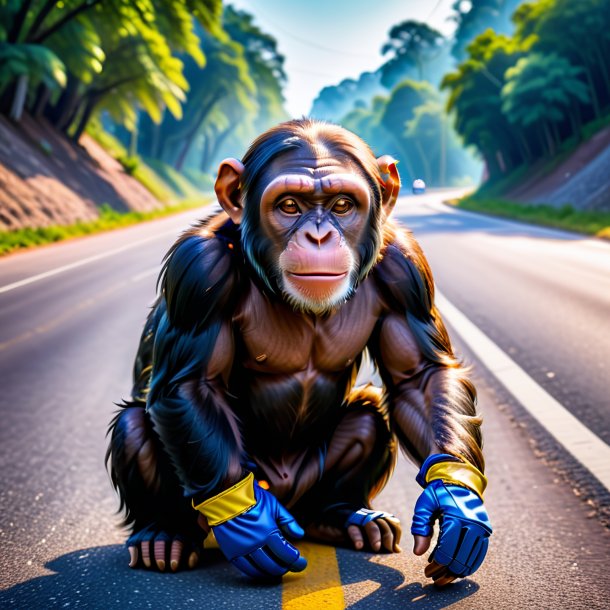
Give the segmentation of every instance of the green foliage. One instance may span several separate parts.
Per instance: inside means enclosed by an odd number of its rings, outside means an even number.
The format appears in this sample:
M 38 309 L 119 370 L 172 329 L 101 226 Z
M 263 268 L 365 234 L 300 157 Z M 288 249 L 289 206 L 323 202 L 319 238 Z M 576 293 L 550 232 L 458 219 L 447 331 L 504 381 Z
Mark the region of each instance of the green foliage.
M 116 158 L 123 167 L 125 171 L 128 175 L 133 175 L 138 167 L 139 162 L 139 158 L 127 155 Z
M 394 133 L 402 134 L 407 122 L 413 119 L 417 107 L 429 101 L 436 100 L 438 96 L 434 88 L 429 83 L 422 81 L 405 80 L 392 90 L 392 92 L 386 104 L 385 108 L 381 121 L 387 129 Z
M 182 198 L 186 198 L 193 199 L 198 197 L 201 193 L 201 189 L 194 185 L 199 183 L 192 179 L 187 174 L 186 176 L 176 171 L 172 166 L 157 159 L 146 158 L 146 165 L 152 169 L 163 181 L 163 182 L 171 187 L 172 191 Z M 213 183 L 207 185 L 206 191 L 212 191 Z
M 389 41 L 384 44 L 381 51 L 384 55 L 391 54 L 390 58 L 380 69 L 383 84 L 390 89 L 401 81 L 411 68 L 415 68 L 419 80 L 423 80 L 425 68 L 429 62 L 440 54 L 446 41 L 441 33 L 422 22 L 407 20 L 392 27 L 389 33 Z
M 186 56 L 184 71 L 190 87 L 182 121 L 166 115 L 158 129 L 146 120 L 141 125 L 140 151 L 147 157 L 158 159 L 182 172 L 188 168 L 204 173 L 212 170 L 214 162 L 220 160 L 224 146 L 243 149 L 257 134 L 287 117 L 283 104 L 282 89 L 286 78 L 283 67 L 284 57 L 278 52 L 275 40 L 255 25 L 252 15 L 226 7 L 223 17 L 225 38 L 202 38 L 202 46 L 208 61 L 203 69 Z
M 542 0 L 521 4 L 496 0 L 482 0 L 477 2 L 455 4 L 459 28 L 456 34 L 464 58 L 456 70 L 446 76 L 442 84 L 449 92 L 448 109 L 456 114 L 456 129 L 466 143 L 475 146 L 485 162 L 492 180 L 545 157 L 554 157 L 577 145 L 590 130 L 585 124 L 603 118 L 610 106 L 610 0 Z M 499 34 L 489 29 L 468 41 L 466 34 L 481 30 L 483 23 L 494 24 L 494 19 L 500 19 L 504 23 L 508 8 L 513 9 L 514 35 Z M 476 27 L 469 29 L 466 24 L 476 22 Z
M 0 91 L 6 87 L 17 78 L 21 76 L 27 76 L 33 86 L 42 83 L 52 90 L 63 88 L 66 84 L 66 69 L 64 64 L 52 50 L 37 44 L 11 43 L 0 41 Z
M 511 30 L 511 14 L 523 0 L 455 0 L 453 4 L 454 13 L 452 19 L 457 25 L 453 38 L 452 55 L 459 61 L 463 61 L 467 55 L 466 49 L 470 42 L 487 29 L 491 29 L 499 34 L 509 34 Z
M 578 103 L 585 105 L 590 103 L 591 98 L 587 86 L 580 78 L 584 72 L 582 68 L 573 66 L 568 60 L 553 53 L 546 55 L 532 53 L 525 57 L 521 58 L 515 66 L 506 71 L 506 82 L 501 93 L 502 101 L 502 111 L 511 123 L 525 130 L 535 125 L 542 125 L 547 142 L 549 153 L 554 154 L 556 142 L 552 132 L 549 128 L 549 124 L 561 122 L 571 117 Z
M 358 79 L 345 79 L 337 85 L 324 87 L 314 101 L 310 112 L 310 116 L 325 120 L 337 122 L 352 110 L 360 105 L 365 107 L 369 105 L 374 96 L 387 94 L 387 90 L 381 83 L 381 73 L 377 72 L 363 72 Z
M 88 222 L 80 222 L 70 225 L 20 229 L 12 231 L 0 231 L 0 256 L 16 250 L 47 244 L 85 235 L 97 233 L 167 216 L 209 204 L 213 199 L 211 195 L 206 195 L 194 200 L 185 201 L 180 204 L 149 212 L 132 212 L 124 213 L 118 212 L 106 204 L 101 206 L 98 220 Z
M 486 30 L 467 46 L 470 57 L 459 65 L 456 71 L 446 75 L 441 84 L 442 88 L 449 91 L 447 110 L 455 113 L 455 127 L 465 144 L 476 147 L 485 161 L 491 174 L 502 173 L 508 167 L 516 167 L 523 161 L 514 129 L 502 112 L 501 90 L 505 83 L 505 73 L 523 54 L 521 47 L 512 39 L 504 35 L 497 35 L 491 30 Z
M 96 117 L 87 125 L 87 133 L 107 152 L 114 158 L 117 159 L 122 156 L 127 156 L 127 148 L 115 137 L 104 129 L 100 120 Z
M 258 105 L 257 119 L 258 127 L 254 130 L 261 131 L 271 124 L 286 118 L 286 114 L 283 105 L 283 96 L 282 89 L 286 81 L 286 75 L 284 69 L 284 58 L 278 51 L 275 39 L 261 30 L 254 24 L 252 16 L 243 11 L 237 11 L 230 6 L 225 9 L 224 26 L 231 39 L 242 46 L 249 71 L 256 86 L 256 97 Z
M 174 201 L 180 197 L 180 194 L 175 192 L 170 185 L 151 168 L 146 164 L 140 161 L 134 171 L 133 176 L 139 182 L 159 201 L 165 203 L 169 203 Z
M 610 212 L 583 211 L 576 209 L 572 206 L 566 205 L 558 208 L 547 205 L 531 205 L 491 198 L 472 195 L 458 201 L 457 205 L 464 209 L 523 221 L 536 224 L 610 238 Z
M 545 120 L 558 122 L 564 119 L 567 111 L 578 102 L 585 104 L 590 103 L 590 97 L 585 83 L 580 78 L 584 70 L 571 65 L 569 61 L 555 54 L 544 55 L 537 53 L 533 53 L 520 59 L 514 67 L 508 69 L 506 73 L 506 82 L 501 93 L 503 101 L 502 110 L 511 123 L 528 127 L 536 122 Z
M 65 88 L 60 96 L 44 97 L 44 92 L 29 96 L 32 107 L 39 106 L 42 98 L 49 120 L 78 139 L 95 111 L 107 110 L 117 122 L 134 130 L 140 110 L 147 113 L 153 121 L 160 122 L 165 110 L 180 119 L 189 85 L 183 74 L 183 62 L 179 55 L 188 56 L 199 66 L 204 66 L 205 57 L 196 28 L 197 23 L 214 37 L 227 39 L 220 26 L 221 0 L 66 0 L 57 3 L 47 0 L 9 1 L 5 0 L 0 6 L 3 26 L 0 30 L 0 62 L 1 66 L 0 93 L 11 94 L 10 84 L 20 75 L 28 74 L 30 87 L 41 82 L 48 89 Z

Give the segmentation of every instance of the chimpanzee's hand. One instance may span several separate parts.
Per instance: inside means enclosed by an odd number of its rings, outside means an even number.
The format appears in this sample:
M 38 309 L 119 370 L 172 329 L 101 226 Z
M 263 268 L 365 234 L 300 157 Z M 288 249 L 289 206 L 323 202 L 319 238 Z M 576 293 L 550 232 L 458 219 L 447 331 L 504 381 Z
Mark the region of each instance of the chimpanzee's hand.
M 488 546 L 488 539 L 492 531 L 487 513 L 480 497 L 469 489 L 453 484 L 447 484 L 440 480 L 433 480 L 423 491 L 416 504 L 411 531 L 415 538 L 414 552 L 418 555 L 424 554 L 429 547 L 434 522 L 438 517 L 440 524 L 440 532 L 437 545 L 430 557 L 430 562 L 425 571 L 426 576 L 433 578 L 436 585 L 445 585 L 460 577 L 465 577 L 475 572 L 484 560 Z
M 434 523 L 438 518 L 440 526 L 438 542 L 429 559 L 430 563 L 424 573 L 440 586 L 448 584 L 459 577 L 465 577 L 475 572 L 484 560 L 492 530 L 482 497 L 487 481 L 483 474 L 476 467 L 453 456 L 445 454 L 435 454 L 426 459 L 417 477 L 417 481 L 424 489 L 416 504 L 411 530 L 415 540 L 414 554 L 423 555 L 429 548 Z
M 230 562 L 246 575 L 257 578 L 265 578 L 282 576 L 289 571 L 300 572 L 307 566 L 307 561 L 292 544 L 286 540 L 283 534 L 295 538 L 303 538 L 304 532 L 293 517 L 277 500 L 271 493 L 260 487 L 250 474 L 248 477 L 238 484 L 252 500 L 251 506 L 235 515 L 215 525 L 213 516 L 211 524 L 219 547 Z M 210 519 L 205 506 L 198 509 Z M 240 506 L 240 499 L 232 503 Z

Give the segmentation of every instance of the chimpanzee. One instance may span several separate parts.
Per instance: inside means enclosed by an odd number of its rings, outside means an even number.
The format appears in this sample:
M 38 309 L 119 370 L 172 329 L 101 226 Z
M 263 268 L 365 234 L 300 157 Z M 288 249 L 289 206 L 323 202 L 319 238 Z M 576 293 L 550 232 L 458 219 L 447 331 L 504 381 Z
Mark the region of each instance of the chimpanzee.
M 132 532 L 127 542 L 132 566 L 175 570 L 197 565 L 201 541 L 211 529 L 222 552 L 243 574 L 261 578 L 305 569 L 306 560 L 287 538 L 310 537 L 333 544 L 350 544 L 356 549 L 397 552 L 401 527 L 394 515 L 371 509 L 371 499 L 386 485 L 394 467 L 397 443 L 422 467 L 416 480 L 425 488 L 416 505 L 411 531 L 415 537 L 414 553 L 421 555 L 428 549 L 434 521 L 440 518 L 441 534 L 425 573 L 441 585 L 474 572 L 485 558 L 491 527 L 481 499 L 486 482 L 475 390 L 456 356 L 434 301 L 433 281 L 427 262 L 412 235 L 388 219 L 401 188 L 395 160 L 387 155 L 378 159 L 358 136 L 338 126 L 306 118 L 283 123 L 258 136 L 241 161 L 229 158 L 220 164 L 215 189 L 221 209 L 185 232 L 167 253 L 160 277 L 161 294 L 146 321 L 135 363 L 132 397 L 111 422 L 107 460 Z M 363 360 L 373 361 L 384 386 L 354 385 Z

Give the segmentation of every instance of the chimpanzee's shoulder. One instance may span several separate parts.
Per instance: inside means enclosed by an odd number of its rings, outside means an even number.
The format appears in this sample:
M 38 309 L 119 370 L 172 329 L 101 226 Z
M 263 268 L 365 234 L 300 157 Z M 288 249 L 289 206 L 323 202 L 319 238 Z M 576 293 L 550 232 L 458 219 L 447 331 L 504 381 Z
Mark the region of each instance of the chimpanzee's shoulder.
M 192 326 L 197 324 L 203 316 L 208 316 L 229 305 L 236 293 L 239 280 L 239 229 L 222 213 L 202 220 L 182 234 L 167 253 L 159 280 L 167 309 L 167 313 L 172 323 L 181 326 Z
M 420 246 L 410 231 L 394 223 L 387 222 L 384 228 L 383 235 L 383 242 L 379 258 L 375 268 L 382 271 L 387 271 L 398 266 L 399 268 L 408 263 L 419 265 L 423 261 L 425 264 L 425 258 Z
M 384 240 L 379 259 L 373 270 L 373 276 L 382 294 L 392 301 L 400 302 L 403 307 L 414 298 L 427 301 L 432 290 L 433 282 L 431 271 L 420 246 L 413 236 L 411 232 L 396 225 L 388 223 L 384 231 Z

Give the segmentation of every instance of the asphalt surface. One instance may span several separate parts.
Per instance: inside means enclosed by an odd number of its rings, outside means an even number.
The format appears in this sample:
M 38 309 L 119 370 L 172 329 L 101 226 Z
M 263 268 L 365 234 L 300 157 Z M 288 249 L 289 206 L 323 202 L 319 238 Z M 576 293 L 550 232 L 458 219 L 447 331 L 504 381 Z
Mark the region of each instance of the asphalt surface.
M 117 504 L 103 465 L 105 431 L 116 402 L 129 391 L 131 366 L 146 309 L 154 299 L 156 274 L 163 255 L 179 231 L 193 218 L 193 213 L 0 259 L 0 547 L 0 608 L 218 608 L 279 608 L 300 585 L 304 593 L 290 607 L 323 607 L 324 594 L 337 587 L 328 574 L 328 549 L 312 547 L 313 559 L 304 575 L 286 577 L 284 586 L 252 584 L 229 567 L 217 551 L 206 551 L 204 565 L 191 573 L 163 574 L 130 570 L 116 513 Z M 580 468 L 576 481 L 558 473 L 556 465 L 570 460 L 559 451 L 550 465 L 538 449 L 545 430 L 529 421 L 505 390 L 499 387 L 481 363 L 473 362 L 483 415 L 489 488 L 485 498 L 495 530 L 487 559 L 477 574 L 441 591 L 423 578 L 424 559 L 410 554 L 409 517 L 419 490 L 414 481 L 415 467 L 402 459 L 390 484 L 375 503 L 378 508 L 394 512 L 402 519 L 405 531 L 402 554 L 374 555 L 339 549 L 336 555 L 344 603 L 349 608 L 608 608 L 610 597 L 606 566 L 610 555 L 610 533 L 602 526 L 596 506 L 587 501 L 587 474 Z M 404 199 L 396 213 L 419 237 L 443 293 L 554 396 L 608 443 L 610 413 L 607 386 L 610 339 L 608 320 L 610 247 L 598 242 L 463 213 L 455 213 L 439 205 L 440 195 Z M 1 287 L 78 262 L 77 266 L 1 293 Z M 473 359 L 459 337 L 454 338 L 459 351 Z

